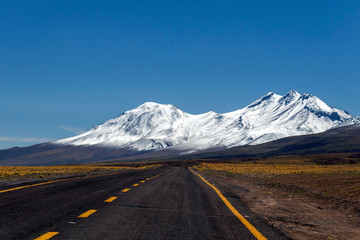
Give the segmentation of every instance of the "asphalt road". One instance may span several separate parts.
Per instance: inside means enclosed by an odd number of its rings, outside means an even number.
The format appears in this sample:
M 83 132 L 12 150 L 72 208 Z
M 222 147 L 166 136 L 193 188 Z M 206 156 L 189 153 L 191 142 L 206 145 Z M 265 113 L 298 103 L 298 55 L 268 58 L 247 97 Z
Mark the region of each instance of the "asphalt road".
M 0 193 L 0 239 L 35 239 L 41 236 L 45 239 L 55 240 L 62 239 L 152 239 L 257 239 L 250 231 L 234 214 L 214 190 L 198 176 L 185 167 L 162 167 L 155 169 L 125 171 L 116 174 L 76 179 L 31 187 Z M 212 183 L 223 193 L 226 198 L 251 225 L 267 239 L 288 239 L 284 235 L 268 225 L 243 205 L 240 200 L 216 183 Z

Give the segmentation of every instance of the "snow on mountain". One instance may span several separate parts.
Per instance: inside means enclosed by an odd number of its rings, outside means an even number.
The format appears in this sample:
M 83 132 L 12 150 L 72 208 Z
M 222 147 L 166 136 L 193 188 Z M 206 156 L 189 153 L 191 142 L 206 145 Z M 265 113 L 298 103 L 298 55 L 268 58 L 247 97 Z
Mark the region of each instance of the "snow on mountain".
M 165 148 L 174 149 L 183 153 L 190 153 L 213 148 L 226 148 L 248 144 L 252 145 L 266 142 L 289 136 L 309 134 L 322 132 L 335 127 L 360 123 L 360 118 L 352 116 L 345 111 L 330 107 L 317 97 L 310 94 L 300 94 L 294 90 L 282 96 L 271 92 L 242 109 L 224 114 L 216 113 L 211 111 L 203 114 L 194 115 L 182 111 L 173 105 L 161 104 L 150 102 L 145 103 L 134 109 L 126 112 L 115 118 L 93 128 L 89 131 L 77 136 L 52 142 L 56 144 L 75 145 L 97 145 L 109 147 L 132 149 L 136 151 L 156 150 Z

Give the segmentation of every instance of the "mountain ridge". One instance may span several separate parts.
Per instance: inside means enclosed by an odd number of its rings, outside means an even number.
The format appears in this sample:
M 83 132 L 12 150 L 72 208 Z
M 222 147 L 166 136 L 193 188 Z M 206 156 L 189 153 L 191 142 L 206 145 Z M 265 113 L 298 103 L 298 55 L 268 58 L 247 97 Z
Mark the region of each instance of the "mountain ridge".
M 54 144 L 80 146 L 98 146 L 129 149 L 135 151 L 141 151 L 158 150 L 166 148 L 180 150 L 182 155 L 213 148 L 229 148 L 244 145 L 254 145 L 271 141 L 285 137 L 323 132 L 334 127 L 350 125 L 360 122 L 359 117 L 354 117 L 345 111 L 330 107 L 322 100 L 308 93 L 300 94 L 293 90 L 283 96 L 270 92 L 247 106 L 241 109 L 226 113 L 218 113 L 211 111 L 200 114 L 191 114 L 183 111 L 171 104 L 162 104 L 151 102 L 147 102 L 134 109 L 127 111 L 115 118 L 109 120 L 80 135 L 52 142 Z
M 26 166 L 92 163 L 97 162 L 111 163 L 122 162 L 153 161 L 168 161 L 206 159 L 211 160 L 232 159 L 238 161 L 242 161 L 242 159 L 278 156 L 323 154 L 334 153 L 344 153 L 356 161 L 360 161 L 360 124 L 334 128 L 321 133 L 288 137 L 265 143 L 256 145 L 247 145 L 235 147 L 227 149 L 208 149 L 199 153 L 184 155 L 180 155 L 181 151 L 168 148 L 138 152 L 130 151 L 126 149 L 118 149 L 96 146 L 85 146 L 57 145 L 49 143 L 39 144 L 27 147 L 0 150 L 0 166 Z

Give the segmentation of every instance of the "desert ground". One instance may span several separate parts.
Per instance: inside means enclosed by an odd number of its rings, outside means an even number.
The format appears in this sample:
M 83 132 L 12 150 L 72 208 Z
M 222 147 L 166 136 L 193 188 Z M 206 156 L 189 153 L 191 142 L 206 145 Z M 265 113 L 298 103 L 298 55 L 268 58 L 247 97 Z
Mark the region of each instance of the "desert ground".
M 269 223 L 294 239 L 360 239 L 360 164 L 346 164 L 324 165 L 299 157 L 278 157 L 262 161 L 254 161 L 250 163 L 201 163 L 194 168 L 204 174 L 211 180 L 227 187 L 254 212 L 263 218 Z

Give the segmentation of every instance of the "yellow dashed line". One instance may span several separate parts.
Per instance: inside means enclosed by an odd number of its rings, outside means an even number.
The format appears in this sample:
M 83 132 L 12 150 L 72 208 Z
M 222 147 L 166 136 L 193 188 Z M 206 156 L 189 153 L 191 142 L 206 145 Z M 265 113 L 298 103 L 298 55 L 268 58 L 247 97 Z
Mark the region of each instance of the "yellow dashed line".
M 57 182 L 74 180 L 83 178 L 87 178 L 85 177 L 76 177 L 74 178 L 55 180 L 41 183 L 24 186 L 9 189 L 1 190 L 0 193 L 2 193 L 21 189 L 26 188 L 44 185 Z M 47 240 L 60 233 L 58 232 L 48 232 L 33 240 Z M 91 209 L 78 216 L 80 218 L 86 218 L 93 214 L 94 213 L 98 211 L 94 209 Z M 107 199 L 103 202 L 112 202 L 118 198 L 116 197 L 111 197 Z M 160 176 L 170 171 L 165 172 L 146 179 L 148 181 L 152 179 Z M 125 193 L 129 191 L 131 189 L 127 188 L 126 188 L 121 191 Z M 95 175 L 98 176 L 115 174 L 117 173 L 109 173 L 111 174 L 107 174 Z M 134 187 L 139 186 L 138 182 L 137 184 L 133 184 Z M 144 180 L 143 180 L 139 182 L 144 184 L 145 180 Z M 205 178 L 203 180 L 206 182 Z M 202 178 L 200 175 L 199 176 Z M 207 183 L 210 185 L 208 182 Z
M 86 212 L 78 216 L 80 218 L 86 218 L 97 211 L 98 210 L 92 209 L 90 210 L 89 210 Z
M 234 208 L 231 204 L 216 187 L 211 184 L 207 181 L 199 174 L 194 171 L 190 168 L 189 169 L 198 176 L 214 190 L 226 205 L 231 211 L 245 226 L 258 240 L 266 240 L 266 238 L 249 222 Z
M 104 201 L 107 202 L 112 202 L 116 199 L 118 198 L 116 197 L 111 197 L 106 200 Z
M 48 232 L 35 239 L 33 240 L 47 240 L 60 233 L 58 232 Z

